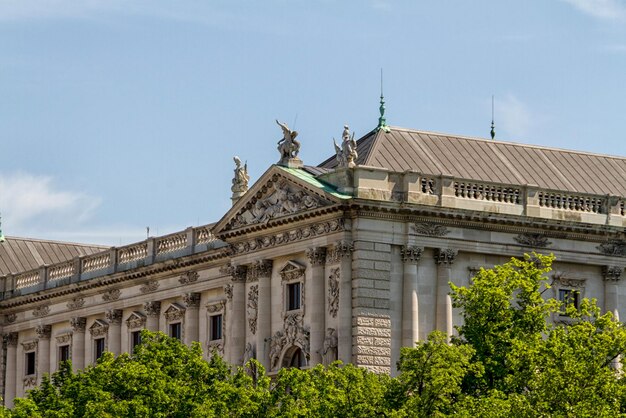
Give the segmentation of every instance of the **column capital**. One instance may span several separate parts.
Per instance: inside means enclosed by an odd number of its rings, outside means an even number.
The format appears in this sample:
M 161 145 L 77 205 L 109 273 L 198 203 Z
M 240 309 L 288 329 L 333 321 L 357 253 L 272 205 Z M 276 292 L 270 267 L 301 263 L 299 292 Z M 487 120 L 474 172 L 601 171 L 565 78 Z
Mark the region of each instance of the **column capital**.
M 434 255 L 436 264 L 441 265 L 439 264 L 449 265 L 453 264 L 454 260 L 458 253 L 458 250 L 451 249 L 437 248 Z
M 623 271 L 623 268 L 618 266 L 603 266 L 602 269 L 602 274 L 605 282 L 616 282 L 620 280 L 621 275 Z
M 318 265 L 324 265 L 326 258 L 326 247 L 313 247 L 306 250 L 306 255 L 311 265 L 315 266 Z
M 326 252 L 326 263 L 329 264 L 338 263 L 342 258 L 347 257 L 351 254 L 354 249 L 352 242 L 348 241 L 341 240 L 332 245 Z
M 18 332 L 13 332 L 5 334 L 4 333 L 3 339 L 7 346 L 16 347 L 17 347 L 18 339 Z
M 272 270 L 273 266 L 273 261 L 268 259 L 261 259 L 263 260 L 258 260 L 249 266 L 247 270 L 247 281 L 253 282 L 257 280 L 262 277 L 271 277 Z
M 118 309 L 111 309 L 113 310 L 108 310 L 105 314 L 105 318 L 110 324 L 115 325 L 121 325 L 123 313 L 123 311 Z
M 86 318 L 82 317 L 74 317 L 70 319 L 70 325 L 73 331 L 76 332 L 80 332 L 84 333 L 86 329 Z
M 417 264 L 420 260 L 422 254 L 424 250 L 422 247 L 414 246 L 402 246 L 401 251 L 402 258 L 404 263 Z
M 161 308 L 161 302 L 159 301 L 149 301 L 144 303 L 144 310 L 147 316 L 156 317 L 160 316 Z
M 219 269 L 222 274 L 230 275 L 233 282 L 245 282 L 247 275 L 247 266 L 239 265 L 234 265 L 230 262 Z
M 193 309 L 198 309 L 200 305 L 201 293 L 192 292 L 191 293 L 187 293 L 183 295 L 183 301 L 186 308 Z
M 35 328 L 35 331 L 39 339 L 50 339 L 51 335 L 51 325 L 40 325 Z

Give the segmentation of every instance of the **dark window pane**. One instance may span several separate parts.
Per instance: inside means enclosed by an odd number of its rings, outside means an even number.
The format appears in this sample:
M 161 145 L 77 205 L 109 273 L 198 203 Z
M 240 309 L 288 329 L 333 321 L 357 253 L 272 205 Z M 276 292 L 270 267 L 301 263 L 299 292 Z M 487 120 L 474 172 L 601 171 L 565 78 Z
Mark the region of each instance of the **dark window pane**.
M 34 352 L 28 352 L 30 353 L 26 353 L 26 375 L 34 375 L 36 371 L 36 353 Z
M 296 283 L 288 284 L 287 289 L 288 291 L 287 310 L 293 310 L 300 309 L 301 295 L 301 283 Z
M 103 338 L 99 338 L 94 340 L 94 350 L 95 360 L 99 359 L 101 357 L 105 350 L 105 339 Z
M 59 363 L 64 362 L 70 360 L 70 349 L 69 345 L 59 346 Z
M 131 332 L 131 351 L 134 350 L 135 347 L 141 343 L 141 331 L 133 331 L 135 332 Z
M 219 315 L 215 315 L 210 317 L 210 340 L 218 340 L 222 339 L 222 316 L 221 314 Z
M 174 324 L 170 324 L 170 337 L 175 338 L 179 340 L 181 340 L 181 323 L 176 323 Z

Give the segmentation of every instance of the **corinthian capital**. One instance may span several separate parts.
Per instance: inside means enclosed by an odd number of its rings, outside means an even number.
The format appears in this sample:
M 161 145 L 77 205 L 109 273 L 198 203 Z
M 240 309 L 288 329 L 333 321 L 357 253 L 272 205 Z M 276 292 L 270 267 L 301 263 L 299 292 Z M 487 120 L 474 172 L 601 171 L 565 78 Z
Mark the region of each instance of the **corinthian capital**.
M 310 248 L 306 250 L 306 255 L 310 262 L 312 266 L 319 265 L 324 265 L 326 258 L 326 247 L 313 247 L 315 248 Z
M 449 265 L 453 264 L 454 260 L 458 253 L 458 250 L 448 249 L 435 249 L 435 260 L 436 264 L 440 264 Z
M 614 266 L 603 266 L 602 269 L 602 274 L 605 281 L 611 281 L 615 282 L 619 281 L 622 273 L 623 269 L 622 267 Z
M 402 259 L 406 263 L 417 264 L 420 260 L 423 252 L 423 248 L 416 246 L 403 246 L 401 250 Z
M 51 333 L 51 326 L 49 325 L 40 325 L 35 328 L 35 330 L 37 335 L 39 339 L 50 339 Z

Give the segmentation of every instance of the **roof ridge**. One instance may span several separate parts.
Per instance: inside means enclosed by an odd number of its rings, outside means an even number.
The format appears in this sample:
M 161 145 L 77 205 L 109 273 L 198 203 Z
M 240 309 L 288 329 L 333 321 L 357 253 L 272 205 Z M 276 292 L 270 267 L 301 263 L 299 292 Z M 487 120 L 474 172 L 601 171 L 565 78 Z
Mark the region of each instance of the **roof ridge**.
M 84 247 L 100 248 L 105 249 L 112 248 L 108 245 L 96 244 L 90 244 L 80 243 L 65 241 L 54 240 L 34 238 L 22 237 L 9 236 L 5 236 L 6 239 L 9 239 L 14 241 L 18 240 L 22 241 L 39 242 L 44 243 L 66 245 L 70 245 Z

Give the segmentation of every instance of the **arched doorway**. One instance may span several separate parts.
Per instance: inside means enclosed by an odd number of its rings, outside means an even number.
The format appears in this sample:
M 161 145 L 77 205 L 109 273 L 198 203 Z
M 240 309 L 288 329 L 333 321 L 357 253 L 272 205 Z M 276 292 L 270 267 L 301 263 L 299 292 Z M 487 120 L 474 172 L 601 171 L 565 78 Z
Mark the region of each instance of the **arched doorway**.
M 285 367 L 303 368 L 303 367 L 307 366 L 307 359 L 305 354 L 300 347 L 296 346 L 291 346 L 285 353 L 283 359 L 282 366 Z

